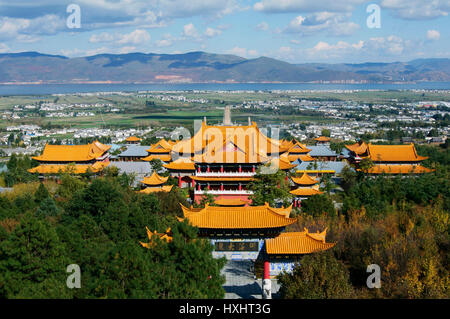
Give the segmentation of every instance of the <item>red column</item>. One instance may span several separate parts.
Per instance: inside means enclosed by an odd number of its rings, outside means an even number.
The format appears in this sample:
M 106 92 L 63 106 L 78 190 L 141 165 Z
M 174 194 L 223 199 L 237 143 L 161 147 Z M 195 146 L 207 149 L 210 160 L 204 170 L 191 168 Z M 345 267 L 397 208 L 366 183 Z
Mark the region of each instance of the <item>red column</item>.
M 224 186 L 222 182 L 221 187 L 221 191 L 225 190 L 224 189 Z
M 252 171 L 254 174 L 256 170 L 255 169 L 255 165 L 253 165 L 252 167 Z
M 208 174 L 210 172 L 210 168 L 208 164 L 207 169 Z
M 221 173 L 223 173 L 224 169 L 222 164 L 221 167 Z
M 297 202 L 294 198 L 294 204 L 293 202 L 294 206 L 293 204 L 294 208 L 297 207 Z
M 198 166 L 197 171 L 199 174 L 201 170 L 200 167 L 200 166 Z
M 269 261 L 265 260 L 267 261 L 264 261 L 264 279 L 270 279 L 270 265 Z
M 210 186 L 208 182 L 207 186 L 207 190 L 210 190 Z
M 182 186 L 182 182 L 181 175 L 179 175 L 178 178 L 178 183 L 180 185 L 178 185 L 180 189 Z
M 195 190 L 195 181 L 193 178 L 192 182 L 192 186 Z
M 201 191 L 201 186 L 199 182 L 198 187 L 198 191 Z
M 239 182 L 239 191 L 243 190 L 242 189 L 242 186 Z

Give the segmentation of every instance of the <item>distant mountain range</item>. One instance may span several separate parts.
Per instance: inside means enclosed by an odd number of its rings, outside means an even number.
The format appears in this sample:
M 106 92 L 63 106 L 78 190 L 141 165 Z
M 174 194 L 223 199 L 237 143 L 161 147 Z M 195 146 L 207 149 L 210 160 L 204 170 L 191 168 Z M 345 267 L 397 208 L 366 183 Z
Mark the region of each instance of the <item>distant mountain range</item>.
M 450 81 L 450 59 L 419 59 L 407 62 L 346 64 L 329 64 L 315 63 L 293 64 L 266 57 L 247 59 L 233 55 L 217 54 L 202 52 L 191 52 L 183 54 L 150 54 L 139 53 L 117 54 L 101 54 L 92 56 L 69 58 L 64 56 L 43 54 L 36 52 L 23 52 L 0 54 L 0 83 L 89 83 L 93 82 L 106 83 L 142 83 L 189 82 L 403 82 L 426 81 Z

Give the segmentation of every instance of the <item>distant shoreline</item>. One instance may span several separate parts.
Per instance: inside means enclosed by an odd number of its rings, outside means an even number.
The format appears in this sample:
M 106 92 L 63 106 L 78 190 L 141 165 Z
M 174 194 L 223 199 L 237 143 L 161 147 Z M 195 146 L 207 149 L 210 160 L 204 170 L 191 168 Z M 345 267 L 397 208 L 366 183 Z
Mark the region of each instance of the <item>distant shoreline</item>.
M 450 82 L 434 82 L 394 83 L 291 83 L 209 83 L 161 83 L 143 84 L 121 83 L 111 83 L 53 84 L 0 84 L 0 95 L 6 96 L 15 95 L 40 95 L 63 94 L 77 94 L 107 92 L 120 92 L 171 91 L 323 91 L 356 90 L 360 91 L 407 90 L 450 90 Z

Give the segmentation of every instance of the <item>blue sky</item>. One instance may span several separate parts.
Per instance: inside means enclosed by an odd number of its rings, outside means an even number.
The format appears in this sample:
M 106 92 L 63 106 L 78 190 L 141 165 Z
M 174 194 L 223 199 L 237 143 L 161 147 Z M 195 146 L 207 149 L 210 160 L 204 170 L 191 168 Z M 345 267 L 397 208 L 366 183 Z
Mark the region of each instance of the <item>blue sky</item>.
M 354 0 L 207 0 L 73 0 L 69 1 L 59 0 L 0 0 L 0 53 L 28 51 L 37 51 L 50 54 L 59 54 L 71 57 L 92 55 L 102 53 L 126 53 L 130 52 L 181 53 L 192 51 L 235 54 L 247 58 L 267 56 L 293 63 L 341 63 L 409 61 L 417 58 L 450 57 L 450 17 L 450 0 L 382 0 L 376 1 Z M 366 21 L 369 15 L 366 11 L 369 4 L 376 4 L 380 8 L 381 28 L 369 28 Z M 66 21 L 69 16 L 67 9 L 69 4 L 77 4 L 80 9 L 81 28 L 69 28 Z

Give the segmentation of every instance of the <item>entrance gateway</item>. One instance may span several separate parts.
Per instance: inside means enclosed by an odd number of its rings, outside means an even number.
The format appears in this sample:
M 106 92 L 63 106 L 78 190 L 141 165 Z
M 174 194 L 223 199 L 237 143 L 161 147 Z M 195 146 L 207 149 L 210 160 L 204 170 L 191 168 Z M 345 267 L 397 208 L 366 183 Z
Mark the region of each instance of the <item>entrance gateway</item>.
M 263 266 L 264 262 L 269 262 L 270 276 L 274 277 L 283 271 L 290 272 L 303 255 L 326 250 L 334 246 L 334 243 L 325 243 L 326 230 L 320 233 L 311 233 L 306 229 L 302 232 L 284 232 L 286 227 L 295 223 L 298 219 L 289 217 L 292 209 L 292 205 L 286 208 L 273 208 L 267 203 L 263 206 L 210 206 L 206 204 L 205 208 L 182 207 L 184 218 L 179 218 L 180 222 L 186 219 L 194 226 L 199 227 L 199 236 L 209 238 L 214 248 L 213 255 L 216 258 L 224 257 L 228 260 L 250 260 L 254 262 L 255 277 L 262 278 Z

